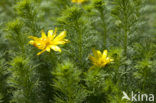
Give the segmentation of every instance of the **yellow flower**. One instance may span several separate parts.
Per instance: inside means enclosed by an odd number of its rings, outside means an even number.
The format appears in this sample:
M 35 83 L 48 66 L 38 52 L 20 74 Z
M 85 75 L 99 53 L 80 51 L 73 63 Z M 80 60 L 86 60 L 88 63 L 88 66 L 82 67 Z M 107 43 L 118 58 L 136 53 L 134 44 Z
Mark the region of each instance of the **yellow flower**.
M 89 58 L 92 62 L 94 66 L 99 67 L 100 67 L 100 68 L 105 66 L 107 64 L 113 61 L 113 59 L 111 59 L 108 57 L 107 56 L 107 52 L 109 51 L 105 50 L 104 50 L 102 54 L 99 50 L 92 49 L 93 53 L 94 56 L 90 55 Z
M 80 4 L 86 1 L 87 0 L 72 0 L 73 3 L 79 3 Z
M 44 52 L 46 51 L 50 52 L 51 48 L 52 49 L 55 51 L 61 52 L 61 51 L 60 47 L 56 46 L 59 45 L 64 44 L 70 41 L 66 40 L 68 39 L 64 39 L 66 36 L 66 31 L 62 31 L 57 37 L 56 34 L 57 31 L 56 28 L 54 33 L 53 30 L 49 30 L 48 32 L 48 36 L 46 35 L 44 31 L 43 30 L 41 34 L 42 36 L 40 38 L 32 36 L 30 36 L 28 37 L 34 40 L 29 41 L 29 44 L 33 45 L 39 49 L 41 50 L 43 50 L 36 55 L 39 55 Z

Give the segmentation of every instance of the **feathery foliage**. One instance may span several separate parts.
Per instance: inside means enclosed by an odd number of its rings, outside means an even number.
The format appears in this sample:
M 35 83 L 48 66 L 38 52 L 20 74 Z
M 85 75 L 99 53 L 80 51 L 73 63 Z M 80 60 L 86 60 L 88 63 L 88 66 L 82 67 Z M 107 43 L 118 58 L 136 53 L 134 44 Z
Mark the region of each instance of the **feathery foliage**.
M 141 94 L 151 94 L 155 95 L 156 91 L 156 21 L 156 1 L 154 0 L 0 0 L 0 82 L 0 103 L 130 103 L 134 102 L 131 96 L 131 92 L 139 94 L 134 99 L 143 103 L 147 103 L 146 99 L 154 103 L 153 97 L 149 98 L 146 95 L 142 101 L 141 98 Z M 123 96 L 125 92 L 130 99 L 125 100 Z M 42 50 L 39 56 L 36 54 Z M 57 29 L 57 36 L 55 28 Z

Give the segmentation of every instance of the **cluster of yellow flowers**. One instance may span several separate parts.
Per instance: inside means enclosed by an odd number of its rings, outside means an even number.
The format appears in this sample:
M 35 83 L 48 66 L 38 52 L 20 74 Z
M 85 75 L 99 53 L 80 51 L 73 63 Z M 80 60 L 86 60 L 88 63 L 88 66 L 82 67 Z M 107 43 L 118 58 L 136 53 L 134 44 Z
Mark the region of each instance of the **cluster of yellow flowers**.
M 61 45 L 69 42 L 69 40 L 64 38 L 66 37 L 66 31 L 62 31 L 57 37 L 57 29 L 54 30 L 56 31 L 50 30 L 49 29 L 48 34 L 47 36 L 43 30 L 41 34 L 42 36 L 40 38 L 32 36 L 29 36 L 29 38 L 33 39 L 29 41 L 29 45 L 30 44 L 43 51 L 40 52 L 36 54 L 39 55 L 44 52 L 46 52 L 44 51 L 50 52 L 51 48 L 52 49 L 55 51 L 61 52 L 61 48 L 57 45 Z M 99 67 L 103 67 L 107 64 L 113 61 L 113 59 L 111 59 L 108 57 L 107 56 L 107 50 L 104 50 L 102 54 L 99 50 L 92 49 L 93 53 L 94 56 L 90 55 L 89 58 L 92 62 L 94 66 Z
M 48 34 L 47 36 L 43 30 L 41 34 L 42 36 L 40 38 L 32 36 L 29 36 L 29 38 L 33 40 L 29 41 L 29 45 L 30 44 L 36 47 L 41 50 L 43 51 L 40 52 L 36 54 L 39 55 L 46 51 L 49 52 L 50 52 L 51 48 L 52 49 L 55 51 L 61 52 L 61 48 L 57 45 L 61 45 L 69 42 L 69 40 L 65 39 L 66 35 L 66 31 L 62 31 L 57 37 L 57 30 L 56 28 L 53 32 L 53 30 L 49 30 L 48 33 Z M 111 59 L 108 57 L 107 56 L 107 50 L 104 50 L 102 54 L 99 50 L 92 49 L 93 53 L 94 56 L 90 55 L 89 58 L 92 62 L 93 63 L 93 67 L 100 67 L 100 68 L 105 66 L 107 64 L 113 61 L 113 59 Z M 72 0 L 73 3 L 77 3 L 80 4 L 86 1 L 87 0 Z

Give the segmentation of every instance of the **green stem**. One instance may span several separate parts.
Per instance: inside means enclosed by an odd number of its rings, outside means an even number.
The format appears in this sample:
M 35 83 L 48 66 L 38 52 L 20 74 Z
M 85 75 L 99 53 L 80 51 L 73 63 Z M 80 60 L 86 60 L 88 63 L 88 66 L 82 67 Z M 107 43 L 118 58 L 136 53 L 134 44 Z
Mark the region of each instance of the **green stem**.
M 127 8 L 128 10 L 127 6 L 127 2 L 126 2 L 123 0 L 123 5 L 124 9 L 123 7 L 124 13 L 124 22 L 123 20 L 124 24 L 124 29 L 123 27 L 124 31 L 124 53 L 127 58 L 127 53 L 128 39 L 128 19 Z
M 124 37 L 125 35 L 124 42 L 124 53 L 127 58 L 127 47 L 128 41 L 127 43 L 128 39 L 128 31 L 126 29 L 125 32 Z
M 147 67 L 145 68 L 144 68 L 143 72 L 144 76 L 143 74 L 144 78 L 143 85 L 143 91 L 145 91 L 145 85 L 147 84 L 148 80 L 147 81 L 148 74 L 147 76 L 149 68 Z
M 107 29 L 105 25 L 104 28 L 104 48 L 107 48 Z
M 124 13 L 123 11 L 124 15 L 124 21 L 123 19 L 124 27 L 123 26 L 124 34 L 124 54 L 127 60 L 127 53 L 128 39 L 128 30 L 129 32 L 128 25 L 128 19 L 127 8 L 128 10 L 127 5 L 124 0 L 123 1 L 123 6 L 124 8 L 123 9 Z M 126 80 L 128 79 L 127 74 L 125 74 L 125 83 L 126 85 L 128 81 Z M 127 66 L 129 65 L 125 64 L 125 73 L 128 73 L 127 72 Z M 127 87 L 127 86 L 128 85 L 124 86 Z
M 78 47 L 79 51 L 78 49 L 79 53 L 78 55 L 79 55 L 78 59 L 79 59 L 80 64 L 82 64 L 82 41 L 83 43 L 82 38 L 82 32 L 80 27 L 78 21 L 76 21 L 75 26 L 76 26 L 76 30 L 78 35 Z
M 104 9 L 100 10 L 100 17 L 102 21 L 102 25 L 104 30 L 103 34 L 104 33 L 103 35 L 104 39 L 103 38 L 104 42 L 103 40 L 104 46 L 105 49 L 107 46 L 107 28 L 104 15 L 103 10 Z
M 79 36 L 79 40 L 80 38 L 79 43 L 79 51 L 80 55 L 79 53 L 80 58 L 80 62 L 82 65 L 82 33 L 80 31 Z
M 24 42 L 22 39 L 22 36 L 20 32 L 15 30 L 16 31 L 14 31 L 16 35 L 16 39 L 20 47 L 21 52 L 24 56 L 25 54 L 25 50 L 24 45 L 23 41 Z

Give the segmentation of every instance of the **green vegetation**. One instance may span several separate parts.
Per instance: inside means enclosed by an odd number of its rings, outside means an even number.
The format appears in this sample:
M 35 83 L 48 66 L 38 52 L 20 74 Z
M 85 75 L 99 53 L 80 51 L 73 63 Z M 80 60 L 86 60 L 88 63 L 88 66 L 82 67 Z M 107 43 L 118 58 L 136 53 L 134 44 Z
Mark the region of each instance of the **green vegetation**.
M 135 93 L 146 94 L 156 94 L 156 15 L 156 0 L 0 0 L 0 79 L 0 103 L 132 103 L 134 101 L 122 100 L 123 95 L 123 91 L 130 96 L 132 91 Z M 44 51 L 39 55 L 36 54 L 42 50 Z M 48 35 L 44 36 L 43 30 Z M 141 101 L 141 103 L 147 103 L 147 101 Z M 54 30 L 52 31 L 48 32 L 50 30 Z

